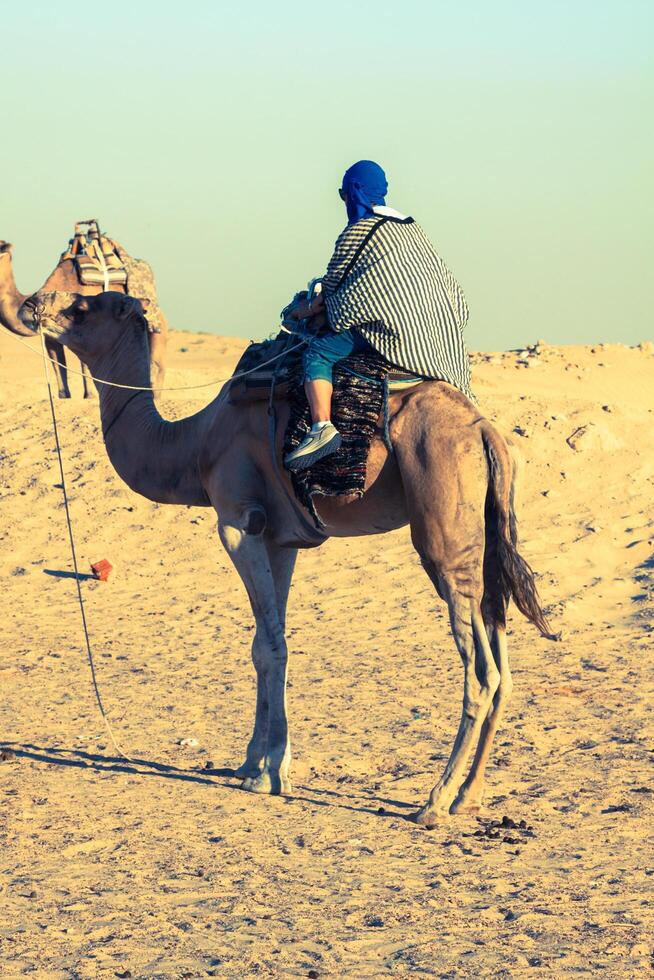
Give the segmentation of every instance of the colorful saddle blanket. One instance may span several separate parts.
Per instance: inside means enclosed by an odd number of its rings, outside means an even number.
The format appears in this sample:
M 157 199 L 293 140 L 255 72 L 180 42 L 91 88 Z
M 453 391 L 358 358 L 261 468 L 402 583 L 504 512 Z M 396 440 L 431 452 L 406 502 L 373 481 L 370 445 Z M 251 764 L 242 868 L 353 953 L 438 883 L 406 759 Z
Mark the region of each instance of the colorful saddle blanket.
M 342 438 L 341 447 L 306 470 L 290 474 L 296 498 L 310 513 L 317 527 L 323 526 L 314 504 L 314 496 L 362 496 L 365 488 L 367 461 L 371 443 L 376 432 L 384 433 L 385 403 L 387 399 L 386 380 L 390 367 L 379 354 L 352 355 L 336 364 L 333 377 L 332 419 Z M 311 429 L 311 417 L 302 382 L 302 367 L 289 380 L 290 415 L 284 439 L 284 455 L 297 447 Z
M 365 488 L 367 459 L 374 434 L 385 431 L 384 420 L 389 392 L 418 385 L 423 379 L 398 371 L 374 351 L 349 356 L 336 364 L 331 418 L 341 434 L 342 443 L 339 449 L 307 470 L 290 475 L 296 498 L 311 514 L 317 527 L 323 527 L 312 499 L 317 495 L 340 496 L 361 496 Z M 302 346 L 296 336 L 281 332 L 275 339 L 249 345 L 235 368 L 235 375 L 250 372 L 243 377 L 236 377 L 229 383 L 228 397 L 231 404 L 274 398 L 287 400 L 290 406 L 290 415 L 284 438 L 284 455 L 296 447 L 306 435 L 311 426 L 310 413 L 302 382 Z

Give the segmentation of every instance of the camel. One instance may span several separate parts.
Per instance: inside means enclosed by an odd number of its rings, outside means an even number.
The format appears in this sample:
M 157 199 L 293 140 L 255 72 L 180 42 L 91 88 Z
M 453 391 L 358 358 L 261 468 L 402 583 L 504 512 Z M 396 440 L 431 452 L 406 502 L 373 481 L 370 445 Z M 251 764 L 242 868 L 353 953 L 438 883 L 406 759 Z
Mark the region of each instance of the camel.
M 28 297 L 18 291 L 13 273 L 12 252 L 13 246 L 8 242 L 0 240 L 0 323 L 14 334 L 33 337 L 33 332 L 24 326 L 18 315 L 18 311 Z M 87 286 L 80 284 L 72 258 L 66 258 L 62 255 L 57 265 L 41 289 L 51 291 L 74 291 L 82 295 L 96 295 L 103 290 L 101 286 Z M 150 347 L 151 371 L 155 389 L 163 386 L 164 367 L 168 330 L 168 324 L 162 312 L 156 308 L 156 330 L 150 333 Z M 53 366 L 58 389 L 58 398 L 70 398 L 64 347 L 58 341 L 46 336 L 45 345 Z M 92 397 L 96 392 L 90 382 L 89 368 L 82 362 L 82 369 L 84 398 Z M 149 266 L 141 260 L 130 260 L 137 266 L 146 267 L 148 278 L 152 278 Z
M 291 754 L 286 698 L 288 654 L 285 633 L 286 604 L 298 549 L 317 546 L 329 537 L 377 534 L 410 524 L 412 542 L 431 581 L 448 606 L 453 637 L 463 662 L 463 706 L 459 729 L 448 761 L 426 804 L 412 816 L 419 825 L 433 827 L 450 813 L 476 812 L 482 805 L 484 777 L 492 743 L 512 688 L 506 637 L 506 610 L 510 598 L 543 635 L 549 635 L 530 567 L 518 553 L 512 490 L 514 470 L 506 440 L 462 393 L 442 381 L 427 381 L 390 397 L 390 453 L 380 432 L 370 446 L 365 494 L 356 498 L 321 497 L 316 506 L 326 528 L 318 532 L 294 498 L 289 480 L 279 464 L 288 409 L 285 402 L 277 401 L 278 425 L 273 465 L 266 402 L 231 404 L 226 389 L 195 415 L 173 422 L 161 418 L 150 391 L 129 391 L 97 383 L 105 448 L 118 475 L 137 493 L 161 503 L 215 507 L 220 539 L 246 587 L 257 627 L 251 650 L 257 679 L 254 725 L 242 765 L 233 771 L 247 791 L 268 794 L 291 794 Z M 20 310 L 24 324 L 64 344 L 89 366 L 95 378 L 138 387 L 149 386 L 147 327 L 139 301 L 109 291 L 95 297 L 39 292 Z

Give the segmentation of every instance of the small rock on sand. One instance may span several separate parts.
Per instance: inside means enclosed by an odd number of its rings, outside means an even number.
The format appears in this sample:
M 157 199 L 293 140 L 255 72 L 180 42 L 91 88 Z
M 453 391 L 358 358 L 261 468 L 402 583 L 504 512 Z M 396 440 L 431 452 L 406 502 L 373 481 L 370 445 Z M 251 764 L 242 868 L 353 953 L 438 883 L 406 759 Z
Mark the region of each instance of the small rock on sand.
M 620 448 L 623 443 L 607 429 L 592 422 L 590 422 L 577 428 L 566 440 L 569 446 L 576 451 L 602 450 L 606 451 Z

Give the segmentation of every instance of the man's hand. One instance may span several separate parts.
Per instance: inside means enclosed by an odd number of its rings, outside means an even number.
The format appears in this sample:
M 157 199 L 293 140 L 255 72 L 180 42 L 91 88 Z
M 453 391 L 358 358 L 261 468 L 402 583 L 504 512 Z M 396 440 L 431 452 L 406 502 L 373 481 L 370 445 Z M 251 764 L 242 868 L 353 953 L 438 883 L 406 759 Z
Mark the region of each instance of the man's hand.
M 323 313 L 325 308 L 323 291 L 321 291 L 314 293 L 312 301 L 308 306 L 309 316 L 315 316 Z
M 310 304 L 306 296 L 301 299 L 288 313 L 289 318 L 296 321 L 318 315 L 324 312 L 324 299 L 321 293 L 315 294 Z

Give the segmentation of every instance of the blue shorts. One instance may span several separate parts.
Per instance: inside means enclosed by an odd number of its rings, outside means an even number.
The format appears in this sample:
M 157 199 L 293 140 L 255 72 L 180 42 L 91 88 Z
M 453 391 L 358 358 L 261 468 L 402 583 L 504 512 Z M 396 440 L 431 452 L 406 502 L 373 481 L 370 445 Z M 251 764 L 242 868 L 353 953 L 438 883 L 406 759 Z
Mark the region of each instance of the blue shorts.
M 338 362 L 354 352 L 358 353 L 367 350 L 372 350 L 372 346 L 354 329 L 340 331 L 331 331 L 321 336 L 313 337 L 304 352 L 303 357 L 304 381 L 322 380 L 332 382 L 333 367 Z

